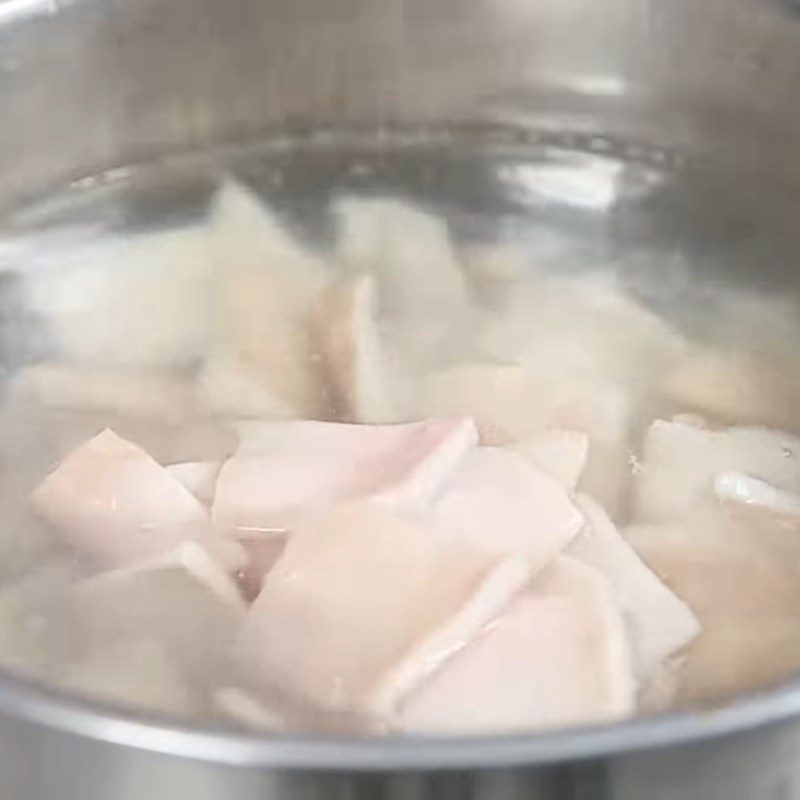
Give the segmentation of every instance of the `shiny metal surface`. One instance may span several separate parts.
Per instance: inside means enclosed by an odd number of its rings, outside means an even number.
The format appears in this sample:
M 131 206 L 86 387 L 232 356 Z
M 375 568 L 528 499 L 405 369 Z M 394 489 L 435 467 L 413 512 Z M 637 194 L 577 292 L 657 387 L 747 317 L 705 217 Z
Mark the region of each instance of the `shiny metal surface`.
M 603 135 L 678 155 L 689 166 L 702 163 L 702 178 L 733 187 L 763 213 L 791 221 L 800 209 L 800 165 L 795 152 L 800 129 L 800 19 L 784 4 L 767 0 L 611 0 L 602 4 L 579 0 L 291 0 L 0 0 L 0 207 L 83 176 L 191 148 L 241 141 L 268 131 L 327 126 L 377 131 L 400 125 L 408 127 L 511 124 L 541 131 Z M 0 682 L 0 798 L 52 800 L 190 795 L 199 800 L 274 798 L 470 798 L 500 800 L 519 798 L 766 800 L 800 799 L 800 685 L 748 699 L 715 714 L 677 715 L 589 731 L 465 741 L 371 741 L 233 736 L 219 731 L 186 730 L 78 703 L 2 675 Z M 800 287 L 800 276 L 787 256 L 794 242 L 788 234 L 772 274 L 787 287 Z M 738 275 L 757 277 L 759 263 L 734 264 Z

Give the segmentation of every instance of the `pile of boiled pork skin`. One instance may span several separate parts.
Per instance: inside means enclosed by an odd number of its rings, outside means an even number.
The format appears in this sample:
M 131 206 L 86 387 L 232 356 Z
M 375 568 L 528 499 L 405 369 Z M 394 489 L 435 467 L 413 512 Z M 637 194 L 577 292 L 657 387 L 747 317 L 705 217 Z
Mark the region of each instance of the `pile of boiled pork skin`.
M 615 721 L 635 714 L 717 700 L 785 678 L 800 664 L 800 441 L 791 432 L 800 399 L 782 364 L 761 352 L 692 341 L 602 276 L 563 277 L 540 274 L 513 247 L 457 245 L 440 217 L 391 197 L 340 196 L 331 203 L 337 242 L 325 256 L 300 243 L 255 194 L 233 182 L 220 186 L 205 221 L 191 229 L 144 234 L 127 241 L 118 295 L 135 295 L 148 260 L 200 270 L 207 296 L 167 287 L 149 322 L 160 334 L 148 343 L 117 306 L 118 336 L 92 336 L 84 314 L 72 315 L 34 284 L 29 295 L 63 342 L 63 355 L 28 367 L 16 377 L 10 396 L 41 406 L 161 420 L 200 415 L 235 435 L 231 447 L 206 459 L 166 462 L 107 427 L 66 451 L 32 491 L 30 505 L 70 555 L 70 570 L 48 561 L 0 590 L 0 656 L 6 664 L 82 694 L 146 711 L 225 720 L 251 729 L 443 734 L 500 733 Z M 60 601 L 48 604 L 48 637 L 63 625 L 68 660 L 48 668 L 28 612 L 55 581 Z M 182 357 L 195 368 L 175 371 Z

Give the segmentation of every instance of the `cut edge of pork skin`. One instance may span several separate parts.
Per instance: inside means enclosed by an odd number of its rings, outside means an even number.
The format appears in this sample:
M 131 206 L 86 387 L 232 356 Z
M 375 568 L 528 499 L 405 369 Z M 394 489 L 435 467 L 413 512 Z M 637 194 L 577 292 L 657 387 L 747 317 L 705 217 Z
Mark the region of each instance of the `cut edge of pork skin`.
M 364 423 L 388 423 L 398 420 L 396 402 L 390 388 L 394 383 L 387 374 L 389 354 L 383 344 L 376 322 L 374 277 L 368 274 L 363 274 L 328 288 L 321 300 L 315 318 L 317 337 L 334 393 L 343 413 L 352 421 Z
M 369 712 L 380 717 L 389 717 L 393 715 L 399 701 L 469 643 L 480 630 L 497 619 L 517 592 L 521 591 L 530 579 L 531 571 L 529 563 L 523 558 L 512 555 L 506 557 L 487 575 L 474 595 L 461 610 L 412 648 L 382 681 L 382 685 L 369 708 Z
M 153 571 L 176 569 L 183 569 L 189 575 L 207 588 L 225 604 L 243 610 L 247 608 L 235 581 L 215 558 L 202 546 L 193 540 L 180 543 L 173 551 L 162 556 L 140 562 L 124 568 L 98 573 L 76 583 L 75 590 L 81 592 L 90 592 L 97 588 L 127 581 L 141 574 Z
M 647 682 L 665 660 L 687 646 L 700 632 L 701 626 L 689 605 L 676 595 L 640 557 L 622 536 L 603 508 L 588 496 L 577 494 L 574 500 L 586 517 L 586 526 L 566 549 L 568 554 L 596 568 L 608 579 L 622 611 L 629 631 L 636 675 L 640 681 Z

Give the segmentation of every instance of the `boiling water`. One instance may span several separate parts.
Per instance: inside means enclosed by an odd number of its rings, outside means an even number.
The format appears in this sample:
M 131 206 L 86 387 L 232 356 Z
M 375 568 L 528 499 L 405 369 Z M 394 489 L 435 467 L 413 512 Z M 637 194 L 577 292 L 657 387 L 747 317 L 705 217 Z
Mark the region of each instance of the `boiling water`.
M 78 410 L 20 400 L 10 388 L 29 365 L 59 359 L 123 373 L 146 369 L 189 377 L 208 354 L 213 342 L 213 304 L 200 231 L 210 200 L 222 180 L 232 176 L 253 189 L 310 251 L 328 254 L 337 236 L 330 201 L 343 194 L 396 196 L 445 219 L 457 248 L 495 247 L 513 250 L 532 273 L 577 276 L 629 294 L 690 336 L 786 361 L 800 332 L 791 296 L 776 293 L 797 242 L 795 228 L 706 170 L 669 153 L 593 137 L 524 135 L 510 131 L 428 132 L 388 134 L 380 140 L 332 132 L 192 155 L 85 176 L 6 216 L 0 231 L 0 358 L 7 393 L 0 425 L 0 579 L 19 594 L 0 593 L 0 661 L 71 689 L 76 688 L 119 701 L 129 686 L 138 687 L 135 671 L 164 673 L 146 644 L 123 644 L 107 663 L 86 664 L 62 610 L 70 581 L 85 569 L 28 510 L 28 494 L 45 473 L 71 449 L 106 425 L 141 445 L 161 462 L 210 459 L 230 453 L 236 441 L 228 425 L 200 414 L 176 415 L 160 407 L 143 414 L 130 412 L 123 398 L 114 410 Z M 148 697 L 141 704 L 156 710 L 204 715 L 212 712 L 201 675 L 193 674 L 188 688 L 176 687 L 178 698 Z M 139 234 L 186 230 L 148 261 L 132 256 Z M 124 662 L 132 674 L 109 680 L 107 671 Z M 790 394 L 800 386 L 787 369 Z M 80 675 L 69 664 L 82 663 Z M 483 300 L 492 306 L 491 290 Z

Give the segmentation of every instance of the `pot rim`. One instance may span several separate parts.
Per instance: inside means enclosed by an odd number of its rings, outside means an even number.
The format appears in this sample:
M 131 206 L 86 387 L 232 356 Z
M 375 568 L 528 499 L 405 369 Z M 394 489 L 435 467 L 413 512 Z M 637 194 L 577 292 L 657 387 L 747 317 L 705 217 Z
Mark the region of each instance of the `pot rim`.
M 162 754 L 240 767 L 342 771 L 429 770 L 551 765 L 571 761 L 614 756 L 650 749 L 698 743 L 783 722 L 800 715 L 800 679 L 770 690 L 744 695 L 719 709 L 660 713 L 614 723 L 544 732 L 463 737 L 267 734 L 235 732 L 220 726 L 187 724 L 165 717 L 125 711 L 110 705 L 69 695 L 64 691 L 0 670 L 0 714 L 52 731 Z

